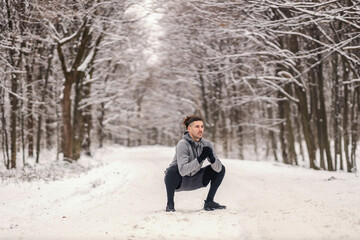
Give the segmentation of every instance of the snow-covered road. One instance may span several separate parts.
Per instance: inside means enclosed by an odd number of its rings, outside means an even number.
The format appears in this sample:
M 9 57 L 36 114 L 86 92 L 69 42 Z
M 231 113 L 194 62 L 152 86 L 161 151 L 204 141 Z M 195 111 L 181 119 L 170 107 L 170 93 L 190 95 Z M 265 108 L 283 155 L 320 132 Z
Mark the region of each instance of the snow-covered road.
M 0 199 L 0 239 L 157 239 L 307 239 L 360 239 L 360 179 L 353 174 L 325 172 L 287 166 L 278 163 L 229 160 L 222 160 L 227 170 L 224 181 L 219 189 L 215 200 L 227 206 L 227 210 L 208 212 L 201 210 L 208 188 L 190 192 L 182 192 L 175 195 L 176 213 L 165 213 L 166 195 L 163 179 L 163 172 L 173 157 L 174 149 L 166 147 L 141 147 L 137 148 L 109 147 L 99 151 L 94 155 L 94 159 L 100 159 L 106 163 L 78 176 L 51 182 L 38 181 L 17 183 L 5 182 L 0 185 L 1 194 Z

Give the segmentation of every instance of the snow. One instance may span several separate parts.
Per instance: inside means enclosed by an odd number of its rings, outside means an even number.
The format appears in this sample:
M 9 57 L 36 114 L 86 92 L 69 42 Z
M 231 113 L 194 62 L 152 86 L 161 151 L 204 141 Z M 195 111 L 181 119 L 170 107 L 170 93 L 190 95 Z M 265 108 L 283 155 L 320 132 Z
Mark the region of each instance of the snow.
M 297 167 L 293 167 L 274 162 L 263 162 L 225 159 L 221 159 L 226 168 L 225 178 L 217 193 L 215 200 L 228 206 L 226 210 L 207 212 L 202 210 L 203 202 L 209 188 L 175 194 L 176 213 L 165 213 L 166 195 L 163 179 L 164 170 L 172 160 L 174 148 L 169 147 L 153 146 L 130 148 L 115 146 L 108 146 L 96 151 L 92 158 L 83 156 L 75 165 L 67 165 L 58 162 L 55 167 L 65 169 L 56 173 L 62 175 L 54 180 L 47 178 L 46 171 L 37 171 L 41 176 L 30 181 L 2 177 L 0 203 L 0 239 L 227 239 L 360 239 L 360 180 L 355 174 L 339 172 L 318 171 Z

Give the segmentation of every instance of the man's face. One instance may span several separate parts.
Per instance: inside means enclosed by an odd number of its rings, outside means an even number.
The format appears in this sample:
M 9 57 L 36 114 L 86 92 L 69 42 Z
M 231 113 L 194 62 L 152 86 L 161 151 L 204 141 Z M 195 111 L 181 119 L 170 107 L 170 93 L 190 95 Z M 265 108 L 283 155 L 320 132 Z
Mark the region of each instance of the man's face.
M 199 141 L 202 137 L 204 130 L 204 126 L 202 121 L 194 121 L 188 126 L 188 130 L 191 137 L 194 141 Z

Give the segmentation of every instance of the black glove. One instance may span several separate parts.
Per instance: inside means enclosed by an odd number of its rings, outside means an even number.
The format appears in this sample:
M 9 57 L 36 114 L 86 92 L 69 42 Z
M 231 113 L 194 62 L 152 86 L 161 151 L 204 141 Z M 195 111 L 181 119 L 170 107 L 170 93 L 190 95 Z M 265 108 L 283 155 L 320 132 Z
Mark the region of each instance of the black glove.
M 210 149 L 210 152 L 208 156 L 209 160 L 209 161 L 212 165 L 214 163 L 216 159 L 211 148 L 210 147 L 206 147 Z
M 205 159 L 211 155 L 213 155 L 212 150 L 210 147 L 205 146 L 205 148 L 204 146 L 202 152 L 198 158 L 197 158 L 199 163 L 200 163 Z

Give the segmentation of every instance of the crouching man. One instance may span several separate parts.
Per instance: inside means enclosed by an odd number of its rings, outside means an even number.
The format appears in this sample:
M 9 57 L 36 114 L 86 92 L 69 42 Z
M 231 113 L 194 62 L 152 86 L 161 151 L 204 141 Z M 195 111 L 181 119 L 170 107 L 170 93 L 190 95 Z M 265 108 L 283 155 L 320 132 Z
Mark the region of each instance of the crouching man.
M 182 139 L 178 143 L 176 147 L 176 152 L 173 161 L 166 170 L 164 179 L 167 193 L 167 202 L 166 211 L 171 212 L 175 211 L 174 196 L 175 192 L 184 191 L 189 191 L 205 187 L 210 183 L 210 188 L 206 199 L 204 203 L 204 210 L 211 211 L 217 209 L 224 209 L 227 207 L 214 202 L 214 197 L 225 175 L 225 168 L 217 157 L 213 148 L 210 142 L 202 137 L 204 130 L 204 125 L 202 119 L 197 116 L 189 116 L 191 117 L 186 117 L 183 123 L 187 130 L 184 134 Z M 206 159 L 211 164 L 203 168 L 202 166 Z

